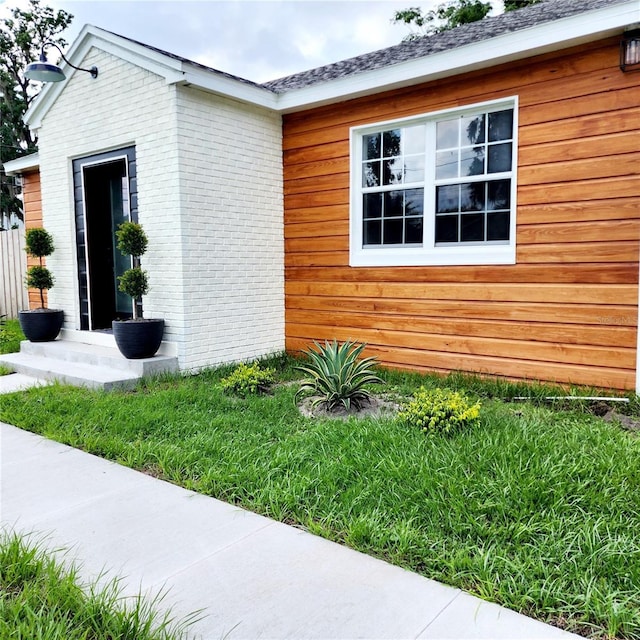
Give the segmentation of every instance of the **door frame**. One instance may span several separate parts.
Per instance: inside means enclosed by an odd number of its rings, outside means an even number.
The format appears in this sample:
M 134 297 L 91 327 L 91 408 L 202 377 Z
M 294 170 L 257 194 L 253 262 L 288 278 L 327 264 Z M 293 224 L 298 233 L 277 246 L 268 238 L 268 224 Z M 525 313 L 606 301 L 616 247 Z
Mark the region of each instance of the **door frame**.
M 80 329 L 93 331 L 93 324 L 91 298 L 91 281 L 89 247 L 87 236 L 87 217 L 85 191 L 84 170 L 89 167 L 102 165 L 124 160 L 125 166 L 125 175 L 128 183 L 129 219 L 136 223 L 138 219 L 137 194 L 137 174 L 135 146 L 130 146 L 110 151 L 83 157 L 73 160 L 74 210 L 78 289 L 78 294 Z

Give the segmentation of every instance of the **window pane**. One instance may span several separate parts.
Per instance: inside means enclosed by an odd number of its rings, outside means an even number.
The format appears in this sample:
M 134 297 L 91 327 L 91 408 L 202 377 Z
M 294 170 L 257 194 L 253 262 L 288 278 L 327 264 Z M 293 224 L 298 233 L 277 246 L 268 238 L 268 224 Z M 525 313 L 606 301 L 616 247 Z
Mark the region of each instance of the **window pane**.
M 380 245 L 382 241 L 382 235 L 381 231 L 382 227 L 382 220 L 370 220 L 364 222 L 363 229 L 363 245 Z
M 452 151 L 436 152 L 436 179 L 445 179 L 458 177 L 458 153 L 457 149 Z
M 363 164 L 363 187 L 371 187 L 380 185 L 380 162 L 368 162 Z
M 459 216 L 457 215 L 436 216 L 435 239 L 435 243 L 444 242 L 458 242 L 458 222 Z
M 465 176 L 480 175 L 484 174 L 484 146 L 480 147 L 462 149 L 461 154 L 461 162 L 460 175 Z
M 460 211 L 483 211 L 485 208 L 485 182 L 481 182 L 479 183 L 464 183 L 460 185 L 461 192 L 460 201 Z
M 374 218 L 382 218 L 382 193 L 374 193 L 372 194 L 365 194 L 363 197 L 363 216 L 365 219 Z
M 458 133 L 459 119 L 455 119 L 437 122 L 436 126 L 436 149 L 445 149 L 458 147 L 459 142 L 458 137 Z
M 506 172 L 511 170 L 512 144 L 510 143 L 492 145 L 488 147 L 488 173 Z
M 511 109 L 502 111 L 489 113 L 488 117 L 489 127 L 489 142 L 504 140 L 510 140 L 513 136 L 513 110 Z
M 392 191 L 384 193 L 384 218 L 395 217 L 401 217 L 403 214 L 403 199 L 404 191 Z
M 510 216 L 509 212 L 499 212 L 495 213 L 487 213 L 487 240 L 491 240 L 495 241 L 502 240 L 509 240 L 509 230 Z
M 423 155 L 406 157 L 404 163 L 404 181 L 408 183 L 415 182 L 424 182 L 424 153 Z
M 383 160 L 383 184 L 385 185 L 402 183 L 403 179 L 403 164 L 400 158 L 395 158 L 391 160 Z
M 499 180 L 497 181 L 489 182 L 488 185 L 487 210 L 491 210 L 510 209 L 510 180 Z
M 391 130 L 383 133 L 383 157 L 392 157 L 400 155 L 400 145 L 401 135 L 400 130 Z
M 403 219 L 391 219 L 384 221 L 383 244 L 402 244 L 403 240 Z
M 367 160 L 372 159 L 376 159 L 381 157 L 381 133 L 377 133 L 363 136 L 363 159 Z
M 436 212 L 441 213 L 458 212 L 460 209 L 459 185 L 447 185 L 447 186 L 436 187 Z
M 484 213 L 478 213 L 476 214 L 469 214 L 461 215 L 461 241 L 465 242 L 478 241 L 484 241 Z
M 425 125 L 420 125 L 418 126 L 405 128 L 402 130 L 403 140 L 403 151 L 404 155 L 417 154 L 423 154 L 425 150 Z
M 405 218 L 405 243 L 412 244 L 422 243 L 423 239 L 423 218 Z
M 465 117 L 461 119 L 461 146 L 479 144 L 485 142 L 485 114 L 472 117 Z
M 405 216 L 422 216 L 424 208 L 424 189 L 412 189 L 405 191 Z

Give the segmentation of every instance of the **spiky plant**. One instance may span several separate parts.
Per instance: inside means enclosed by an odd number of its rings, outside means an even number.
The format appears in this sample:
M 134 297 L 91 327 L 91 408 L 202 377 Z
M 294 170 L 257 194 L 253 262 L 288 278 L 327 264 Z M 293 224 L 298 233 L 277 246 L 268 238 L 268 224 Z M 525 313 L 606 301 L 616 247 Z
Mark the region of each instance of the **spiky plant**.
M 341 345 L 335 340 L 331 342 L 325 341 L 324 345 L 314 341 L 317 350 L 311 349 L 303 352 L 310 361 L 295 368 L 307 375 L 296 394 L 296 400 L 301 393 L 310 392 L 314 395 L 313 406 L 324 403 L 329 411 L 334 411 L 341 405 L 348 411 L 351 407 L 360 408 L 364 402 L 370 400 L 371 395 L 365 387 L 369 384 L 383 384 L 383 380 L 376 375 L 372 367 L 378 358 L 373 357 L 358 359 L 366 345 L 347 340 Z

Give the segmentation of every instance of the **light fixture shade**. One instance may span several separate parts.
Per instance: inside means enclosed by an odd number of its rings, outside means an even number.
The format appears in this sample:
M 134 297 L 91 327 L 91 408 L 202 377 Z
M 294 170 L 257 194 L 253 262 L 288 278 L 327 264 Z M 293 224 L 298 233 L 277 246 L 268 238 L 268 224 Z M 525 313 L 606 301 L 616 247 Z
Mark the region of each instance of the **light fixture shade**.
M 62 70 L 56 65 L 47 62 L 40 61 L 28 64 L 24 72 L 24 76 L 29 79 L 41 82 L 59 82 L 65 80 L 66 78 Z
M 620 67 L 622 71 L 640 70 L 640 30 L 634 30 L 625 33 L 620 45 Z

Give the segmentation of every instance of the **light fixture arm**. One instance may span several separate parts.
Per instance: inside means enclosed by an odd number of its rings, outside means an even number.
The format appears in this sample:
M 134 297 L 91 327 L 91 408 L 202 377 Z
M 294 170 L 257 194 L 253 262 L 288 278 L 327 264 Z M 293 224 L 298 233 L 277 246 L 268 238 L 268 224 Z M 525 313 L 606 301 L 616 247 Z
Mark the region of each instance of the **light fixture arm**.
M 98 74 L 98 70 L 96 66 L 92 66 L 92 67 L 88 69 L 79 67 L 71 63 L 65 56 L 63 52 L 60 47 L 56 44 L 50 41 L 44 43 L 41 47 L 40 62 L 47 62 L 46 57 L 44 51 L 45 47 L 52 46 L 56 48 L 65 62 L 67 64 L 71 67 L 76 70 L 82 71 L 90 73 L 92 78 L 97 78 Z

